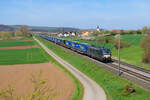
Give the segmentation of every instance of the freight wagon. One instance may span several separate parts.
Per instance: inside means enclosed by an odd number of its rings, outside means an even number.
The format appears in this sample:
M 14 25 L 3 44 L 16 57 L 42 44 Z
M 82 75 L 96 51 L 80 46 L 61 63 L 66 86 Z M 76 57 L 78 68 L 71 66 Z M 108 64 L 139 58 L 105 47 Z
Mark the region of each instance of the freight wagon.
M 73 41 L 65 40 L 58 38 L 54 37 L 41 34 L 39 36 L 50 41 L 62 46 L 63 46 L 72 50 L 86 55 L 93 58 L 98 60 L 100 61 L 107 62 L 111 61 L 111 51 L 109 49 L 101 47 L 94 46 L 92 45 L 80 43 Z

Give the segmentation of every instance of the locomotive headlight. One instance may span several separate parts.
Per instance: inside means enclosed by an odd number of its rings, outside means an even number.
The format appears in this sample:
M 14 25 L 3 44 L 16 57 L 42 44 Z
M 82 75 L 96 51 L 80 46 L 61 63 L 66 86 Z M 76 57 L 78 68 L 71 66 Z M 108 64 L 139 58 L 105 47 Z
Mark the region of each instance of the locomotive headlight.
M 110 58 L 112 56 L 108 55 L 104 55 L 104 58 Z

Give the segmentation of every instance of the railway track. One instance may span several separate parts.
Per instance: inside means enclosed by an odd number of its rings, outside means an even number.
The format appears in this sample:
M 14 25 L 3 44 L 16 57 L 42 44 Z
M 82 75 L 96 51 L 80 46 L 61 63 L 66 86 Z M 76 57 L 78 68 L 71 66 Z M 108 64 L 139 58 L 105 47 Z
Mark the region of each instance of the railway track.
M 121 72 L 124 72 L 128 73 L 137 77 L 146 81 L 150 82 L 150 74 L 148 75 L 149 74 L 146 75 L 142 75 L 146 73 L 144 72 L 140 72 L 137 70 L 135 70 L 133 71 L 128 68 L 120 67 Z M 109 66 L 110 64 L 110 66 L 115 68 L 118 69 L 118 66 L 112 63 L 108 63 Z M 123 74 L 124 73 L 122 73 L 122 74 Z
M 121 61 L 120 63 L 123 65 L 127 66 L 131 68 L 133 68 L 140 71 L 150 74 L 150 70 L 146 69 L 133 65 L 126 63 Z M 113 58 L 113 62 L 118 63 L 118 60 L 114 59 Z
M 139 86 L 148 90 L 150 90 L 150 70 L 149 70 L 142 68 L 129 64 L 125 63 L 126 62 L 121 62 L 120 67 L 121 74 L 120 76 L 125 78 L 139 85 Z M 113 62 L 111 63 L 104 63 L 89 57 L 85 55 L 83 55 L 74 51 L 71 50 L 67 48 L 63 47 L 59 45 L 56 45 L 66 50 L 79 56 L 91 61 L 100 67 L 102 67 L 107 70 L 117 75 L 118 75 L 118 61 L 114 59 L 113 58 Z

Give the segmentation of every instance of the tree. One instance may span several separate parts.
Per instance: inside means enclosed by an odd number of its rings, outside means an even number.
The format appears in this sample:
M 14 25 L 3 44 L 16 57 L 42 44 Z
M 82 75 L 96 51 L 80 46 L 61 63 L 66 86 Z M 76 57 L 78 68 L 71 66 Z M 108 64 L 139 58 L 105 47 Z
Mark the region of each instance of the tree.
M 102 32 L 96 31 L 93 33 L 97 36 L 102 34 Z
M 148 28 L 147 26 L 144 26 L 141 31 L 143 35 L 144 34 L 147 34 Z
M 118 33 L 112 30 L 110 31 L 109 31 L 111 35 L 114 35 Z
M 30 36 L 31 34 L 31 33 L 28 28 L 28 27 L 24 25 L 20 27 L 20 30 L 24 36 Z
M 135 34 L 138 33 L 134 30 L 129 30 L 129 34 Z
M 147 33 L 148 34 L 150 34 L 150 28 L 148 28 Z
M 150 63 L 150 33 L 149 35 L 142 39 L 141 43 L 141 47 L 142 47 L 144 51 L 143 58 L 142 59 L 143 63 Z
M 141 30 L 137 30 L 137 34 L 142 34 Z
M 110 32 L 108 30 L 104 30 L 102 31 L 104 34 L 108 34 Z
M 0 38 L 2 38 L 1 35 L 1 31 L 0 34 Z
M 1 32 L 0 37 L 3 39 L 8 39 L 10 37 L 8 32 Z
M 20 30 L 16 30 L 15 35 L 18 36 L 22 36 L 23 35 L 21 31 Z

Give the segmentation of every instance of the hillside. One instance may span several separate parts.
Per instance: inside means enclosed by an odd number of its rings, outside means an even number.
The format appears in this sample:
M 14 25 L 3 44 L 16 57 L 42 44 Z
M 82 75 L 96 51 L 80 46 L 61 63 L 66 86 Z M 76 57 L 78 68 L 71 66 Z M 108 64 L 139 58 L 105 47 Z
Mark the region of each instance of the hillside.
M 79 31 L 80 29 L 68 27 L 50 27 L 36 26 L 28 26 L 30 30 L 30 31 L 35 32 L 57 32 L 66 31 L 64 32 L 73 31 Z M 0 25 L 0 31 L 14 31 L 20 28 L 22 26 L 20 25 Z
M 0 31 L 14 31 L 14 28 L 11 27 L 6 25 L 0 25 Z

